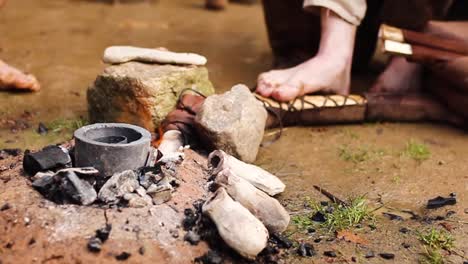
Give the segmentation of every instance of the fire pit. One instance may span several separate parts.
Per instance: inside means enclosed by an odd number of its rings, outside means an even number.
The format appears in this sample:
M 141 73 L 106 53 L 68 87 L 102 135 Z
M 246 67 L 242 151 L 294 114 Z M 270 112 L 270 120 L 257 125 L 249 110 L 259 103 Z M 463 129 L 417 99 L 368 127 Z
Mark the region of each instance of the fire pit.
M 75 166 L 80 167 L 93 167 L 97 169 L 101 172 L 101 176 L 106 177 L 112 176 L 115 173 L 124 171 L 137 169 L 144 166 L 150 150 L 151 135 L 146 129 L 133 125 L 118 123 L 99 123 L 86 126 L 76 130 L 74 134 L 75 140 Z

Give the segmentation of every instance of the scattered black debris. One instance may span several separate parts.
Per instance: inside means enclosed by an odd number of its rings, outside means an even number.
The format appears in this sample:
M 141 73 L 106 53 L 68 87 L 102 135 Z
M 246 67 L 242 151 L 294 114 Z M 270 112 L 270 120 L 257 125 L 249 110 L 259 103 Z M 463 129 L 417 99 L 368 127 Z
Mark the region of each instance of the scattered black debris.
M 323 240 L 321 238 L 317 238 L 315 239 L 314 240 L 315 243 L 319 243 Z
M 444 216 L 440 216 L 441 215 L 437 216 L 425 216 L 419 220 L 421 220 L 421 221 L 427 224 L 432 224 L 434 222 L 438 221 L 442 221 L 446 219 L 446 217 Z
M 354 256 L 352 256 L 351 259 L 352 262 L 357 262 L 357 258 Z
M 140 255 L 144 255 L 146 250 L 145 251 L 145 247 L 141 246 L 143 247 L 140 247 L 138 251 Z
M 464 261 L 463 264 L 468 264 L 468 261 Z
M 452 210 L 448 211 L 446 214 L 446 218 L 448 218 L 456 214 L 456 212 Z
M 223 263 L 223 259 L 222 258 L 217 252 L 213 250 L 209 250 L 207 253 L 202 256 L 195 258 L 194 262 L 196 263 L 211 264 L 219 264 Z
M 333 258 L 337 257 L 337 255 L 335 251 L 326 251 L 325 250 L 324 255 L 328 257 L 333 257 Z
M 102 241 L 98 238 L 96 237 L 91 237 L 88 242 L 87 246 L 89 251 L 94 252 L 100 252 L 101 250 L 102 245 Z
M 43 135 L 47 134 L 48 132 L 48 128 L 41 122 L 40 122 L 36 131 L 37 131 L 38 134 Z
M 365 254 L 365 258 L 374 258 L 375 257 L 375 253 L 372 251 L 370 251 Z
M 320 222 L 322 223 L 326 221 L 325 215 L 324 214 L 320 212 L 316 212 L 311 218 L 311 220 L 316 222 Z
M 413 220 L 417 220 L 415 221 L 421 220 L 421 217 L 416 213 L 410 210 L 403 210 L 400 212 L 406 213 L 411 215 L 410 219 Z
M 10 249 L 13 247 L 14 243 L 12 242 L 8 242 L 5 246 L 5 248 Z
M 110 224 L 106 224 L 106 226 L 102 228 L 96 230 L 96 237 L 97 237 L 103 242 L 107 241 L 110 235 L 110 233 L 112 229 L 112 225 Z
M 403 221 L 404 220 L 403 217 L 400 216 L 395 214 L 385 212 L 382 214 L 391 220 L 399 221 Z
M 32 245 L 36 243 L 36 242 L 35 238 L 31 238 L 28 243 L 28 245 Z
M 308 228 L 307 232 L 310 234 L 314 233 L 317 231 L 313 228 Z
M 290 240 L 286 237 L 281 235 L 278 233 L 273 233 L 270 238 L 273 242 L 277 244 L 279 248 L 284 248 L 288 249 L 292 247 L 293 244 L 291 240 Z
M 0 207 L 0 211 L 4 211 L 12 208 L 12 207 L 9 203 L 5 203 Z
M 329 205 L 329 202 L 327 201 L 320 201 L 320 205 L 324 207 Z
M 401 245 L 406 249 L 410 248 L 411 246 L 409 243 L 403 242 Z
M 191 230 L 189 231 L 188 231 L 184 237 L 184 240 L 188 242 L 192 245 L 197 245 L 199 242 L 201 238 L 200 237 L 197 233 Z
M 385 259 L 391 260 L 389 259 L 394 259 L 395 255 L 392 253 L 380 253 L 379 256 Z
M 184 211 L 185 218 L 183 220 L 182 225 L 185 231 L 187 231 L 191 230 L 193 226 L 195 226 L 199 217 L 198 213 L 195 213 L 192 209 L 188 208 L 187 207 Z
M 447 198 L 440 196 L 438 196 L 438 197 L 428 200 L 427 207 L 427 209 L 433 209 L 442 207 L 448 205 L 455 205 L 456 203 L 456 196 L 451 196 Z
M 21 149 L 1 149 L 0 152 L 0 160 L 2 160 L 8 158 L 9 156 L 13 156 L 15 157 L 21 154 L 22 153 Z
M 179 231 L 176 229 L 173 229 L 169 230 L 169 232 L 173 238 L 178 238 L 179 236 Z
M 410 232 L 410 229 L 406 228 L 407 227 L 403 227 L 399 229 L 399 232 L 406 234 Z
M 23 170 L 33 177 L 37 172 L 50 170 L 67 167 L 71 164 L 71 158 L 68 152 L 65 148 L 58 146 L 52 145 L 48 146 L 37 152 L 33 153 L 27 150 L 25 153 L 23 160 Z
M 301 242 L 303 243 L 300 243 L 298 248 L 297 251 L 298 255 L 299 255 L 303 257 L 310 257 L 316 255 L 316 253 L 314 248 L 311 244 Z
M 128 259 L 131 255 L 131 254 L 127 252 L 123 252 L 120 254 L 115 256 L 116 260 L 123 261 Z

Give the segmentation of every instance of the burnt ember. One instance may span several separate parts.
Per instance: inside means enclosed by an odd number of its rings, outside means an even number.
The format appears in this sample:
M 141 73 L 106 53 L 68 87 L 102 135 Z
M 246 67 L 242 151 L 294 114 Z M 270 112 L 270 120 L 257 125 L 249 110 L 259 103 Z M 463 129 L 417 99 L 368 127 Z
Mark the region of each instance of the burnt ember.
M 53 170 L 61 168 L 70 167 L 71 165 L 71 158 L 68 152 L 64 147 L 56 146 L 47 146 L 41 150 L 33 153 L 29 151 L 26 151 L 24 156 L 23 163 L 23 168 L 25 172 L 32 176 L 41 171 Z
M 116 260 L 123 261 L 128 259 L 131 255 L 131 254 L 127 252 L 124 252 L 120 253 L 121 254 L 115 256 Z
M 102 228 L 96 230 L 96 237 L 97 237 L 103 242 L 105 242 L 109 237 L 110 233 L 112 229 L 112 225 L 110 224 L 106 224 L 106 226 Z
M 314 248 L 311 244 L 307 243 L 300 243 L 298 248 L 297 251 L 298 255 L 299 255 L 303 257 L 310 257 L 316 255 L 315 249 Z
M 210 264 L 219 264 L 223 263 L 223 259 L 216 251 L 210 250 L 207 253 L 199 257 L 195 258 L 195 263 Z
M 457 197 L 453 195 L 451 196 L 446 198 L 441 196 L 438 196 L 435 198 L 428 200 L 427 206 L 427 209 L 434 209 L 449 205 L 455 205 L 457 201 L 456 198 Z
M 87 247 L 90 252 L 100 252 L 102 247 L 102 242 L 99 238 L 95 237 L 91 237 L 88 241 Z
M 11 156 L 15 157 L 21 154 L 23 152 L 19 149 L 1 149 L 0 152 L 0 160 L 6 159 L 7 158 Z
M 395 255 L 396 254 L 390 253 L 380 253 L 379 256 L 383 258 L 388 260 L 393 259 L 394 259 Z

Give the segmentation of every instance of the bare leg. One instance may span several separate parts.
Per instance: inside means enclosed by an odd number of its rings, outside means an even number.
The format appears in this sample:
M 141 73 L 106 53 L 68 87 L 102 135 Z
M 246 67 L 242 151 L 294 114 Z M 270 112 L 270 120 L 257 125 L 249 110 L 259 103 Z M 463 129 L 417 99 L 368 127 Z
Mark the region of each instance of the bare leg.
M 320 91 L 341 94 L 348 94 L 349 92 L 351 67 L 356 27 L 343 20 L 330 10 L 326 9 L 322 9 L 321 14 L 321 24 L 322 30 L 319 50 L 316 56 L 294 67 L 282 70 L 275 70 L 260 74 L 258 79 L 257 92 L 262 95 L 268 97 L 272 97 L 280 101 L 289 101 L 301 95 Z
M 409 92 L 416 92 L 420 90 L 421 86 L 421 80 L 422 66 L 418 64 L 409 62 L 405 58 L 399 57 L 394 57 L 387 66 L 383 73 L 381 73 L 373 86 L 370 90 L 370 92 L 383 92 L 403 94 Z
M 34 76 L 30 74 L 26 74 L 0 60 L 0 90 L 11 89 L 21 90 L 28 91 L 36 91 L 40 90 L 40 84 Z

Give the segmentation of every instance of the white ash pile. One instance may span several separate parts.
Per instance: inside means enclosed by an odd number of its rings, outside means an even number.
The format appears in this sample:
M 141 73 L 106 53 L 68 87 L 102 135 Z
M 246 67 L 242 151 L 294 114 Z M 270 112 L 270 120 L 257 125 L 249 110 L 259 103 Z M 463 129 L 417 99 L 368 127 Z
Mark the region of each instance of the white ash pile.
M 159 149 L 151 149 L 145 166 L 135 170 L 127 170 L 115 173 L 110 177 L 103 180 L 100 171 L 92 167 L 83 167 L 75 168 L 72 158 L 73 147 L 66 148 L 62 146 L 49 146 L 35 153 L 26 153 L 23 162 L 24 171 L 31 175 L 32 186 L 48 199 L 60 204 L 75 203 L 73 204 L 88 205 L 95 204 L 109 206 L 115 206 L 142 207 L 161 204 L 170 200 L 173 193 L 180 183 L 177 177 L 177 169 L 184 158 L 182 137 L 180 131 L 168 131 L 165 138 L 161 143 Z

